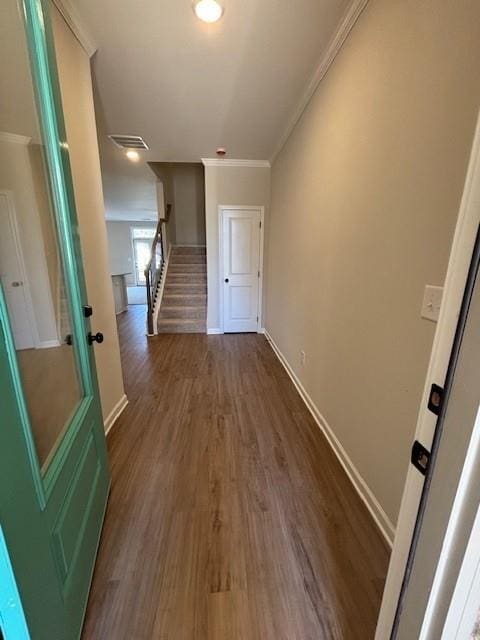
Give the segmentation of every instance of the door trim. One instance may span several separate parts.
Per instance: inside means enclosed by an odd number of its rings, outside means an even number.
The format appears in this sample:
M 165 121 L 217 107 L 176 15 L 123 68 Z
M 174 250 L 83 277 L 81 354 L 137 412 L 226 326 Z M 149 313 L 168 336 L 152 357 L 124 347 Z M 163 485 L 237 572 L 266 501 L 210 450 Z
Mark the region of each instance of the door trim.
M 260 229 L 260 237 L 259 258 L 260 272 L 258 296 L 258 310 L 257 333 L 263 333 L 263 289 L 264 267 L 264 217 L 265 207 L 254 205 L 218 205 L 218 224 L 219 246 L 218 272 L 219 276 L 218 280 L 219 286 L 219 330 L 209 330 L 208 334 L 224 334 L 224 289 L 223 285 L 224 279 L 223 271 L 224 267 L 223 218 L 224 220 L 224 212 L 235 210 L 236 211 L 258 211 L 260 215 L 261 228 Z
M 433 441 L 437 418 L 427 407 L 432 382 L 444 387 L 457 328 L 457 324 L 472 260 L 480 219 L 480 113 L 479 111 L 467 173 L 445 279 L 444 294 L 417 420 L 416 430 L 412 440 L 417 440 L 430 450 Z M 411 464 L 408 470 L 399 513 L 396 533 L 376 631 L 375 640 L 387 640 L 391 635 L 417 518 L 424 479 Z M 424 619 L 425 631 L 430 620 Z M 436 587 L 432 591 L 431 598 L 436 596 Z
M 18 226 L 14 197 L 12 190 L 0 189 L 0 196 L 5 196 L 7 204 L 8 214 L 14 239 L 14 243 L 20 269 L 27 310 L 27 319 L 33 343 L 32 348 L 41 348 L 39 336 L 34 312 L 34 308 L 28 274 L 25 264 L 22 244 Z
M 460 640 L 470 637 L 478 613 L 480 588 L 480 509 L 479 507 L 471 532 L 460 570 L 442 634 L 442 640 Z
M 4 633 L 5 639 L 12 638 L 19 640 L 30 640 L 30 636 L 25 617 L 21 600 L 16 583 L 6 544 L 1 525 L 0 526 L 0 632 Z

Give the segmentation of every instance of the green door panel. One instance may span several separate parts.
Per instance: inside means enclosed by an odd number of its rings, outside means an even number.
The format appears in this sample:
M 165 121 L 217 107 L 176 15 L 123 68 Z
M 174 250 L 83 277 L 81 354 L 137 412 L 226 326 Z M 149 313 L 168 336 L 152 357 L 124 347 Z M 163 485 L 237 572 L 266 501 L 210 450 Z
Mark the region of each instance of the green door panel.
M 0 455 L 1 461 L 0 504 L 0 520 L 28 624 L 34 639 L 32 629 L 42 629 L 40 638 L 62 638 L 65 625 L 62 596 L 54 562 L 50 550 L 50 534 L 45 521 L 45 516 L 40 507 L 30 458 L 25 439 L 15 386 L 15 371 L 11 366 L 11 348 L 3 311 L 0 326 L 0 380 L 1 402 Z M 45 616 L 45 611 L 59 611 L 59 616 Z M 5 307 L 3 295 L 0 288 L 0 309 Z
M 20 350 L 14 336 L 15 310 L 0 282 L 0 522 L 28 627 L 33 640 L 79 640 L 108 496 L 110 479 L 93 349 L 87 342 L 90 320 L 84 317 L 83 308 L 88 302 L 85 283 L 68 151 L 49 15 L 49 3 L 45 0 L 2 0 L 0 11 L 10 8 L 9 19 L 17 19 L 22 31 L 26 59 L 29 64 L 35 99 L 31 102 L 37 116 L 46 166 L 46 176 L 63 283 L 65 313 L 72 327 L 67 347 L 60 341 L 57 348 L 65 348 L 73 359 L 80 394 L 48 457 L 41 459 L 34 429 L 31 396 L 31 381 L 25 377 L 32 372 L 22 361 L 38 355 L 37 347 Z M 52 417 L 48 409 L 63 391 L 59 388 L 40 398 L 41 420 L 35 424 L 35 429 L 48 428 Z M 0 131 L 30 139 L 32 134 L 20 128 L 11 132 L 2 120 L 4 116 L 0 104 Z M 10 61 L 1 49 L 4 45 L 0 36 L 0 63 L 6 68 Z M 6 185 L 11 191 L 11 201 L 18 204 L 21 199 L 13 186 Z M 50 372 L 40 368 L 36 374 L 38 384 Z M 22 216 L 22 208 L 17 206 L 15 215 Z

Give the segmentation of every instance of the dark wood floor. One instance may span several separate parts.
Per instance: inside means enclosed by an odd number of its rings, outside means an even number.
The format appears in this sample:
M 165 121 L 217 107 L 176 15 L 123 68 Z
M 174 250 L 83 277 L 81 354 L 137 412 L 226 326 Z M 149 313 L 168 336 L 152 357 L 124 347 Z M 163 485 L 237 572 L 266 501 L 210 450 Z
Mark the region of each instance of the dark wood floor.
M 372 520 L 265 339 L 256 335 L 205 336 L 198 334 L 163 335 L 147 340 L 144 335 L 144 309 L 133 306 L 119 321 L 126 388 L 130 403 L 109 437 L 112 489 L 82 640 L 372 640 L 388 563 L 388 551 Z

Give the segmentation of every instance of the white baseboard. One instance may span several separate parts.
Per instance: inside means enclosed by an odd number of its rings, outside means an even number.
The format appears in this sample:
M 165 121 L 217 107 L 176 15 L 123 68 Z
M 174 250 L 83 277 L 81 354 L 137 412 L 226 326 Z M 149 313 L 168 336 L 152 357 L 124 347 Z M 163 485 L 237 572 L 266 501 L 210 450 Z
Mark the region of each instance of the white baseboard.
M 58 340 L 50 340 L 48 341 L 43 341 L 36 344 L 35 347 L 37 349 L 47 349 L 51 348 L 60 347 L 61 345 L 60 341 Z
M 327 440 L 357 492 L 369 511 L 388 545 L 392 547 L 395 534 L 395 528 L 373 493 L 359 472 L 329 425 L 307 392 L 269 333 L 265 330 L 266 337 L 276 355 L 289 376 L 310 412 L 327 439 Z
M 257 333 L 260 334 L 266 334 L 266 330 L 265 327 L 260 327 L 262 328 L 258 329 Z
M 207 335 L 220 335 L 224 333 L 220 328 L 207 328 Z
M 117 420 L 128 404 L 128 397 L 124 394 L 117 403 L 107 417 L 104 422 L 104 426 L 105 434 L 108 435 Z

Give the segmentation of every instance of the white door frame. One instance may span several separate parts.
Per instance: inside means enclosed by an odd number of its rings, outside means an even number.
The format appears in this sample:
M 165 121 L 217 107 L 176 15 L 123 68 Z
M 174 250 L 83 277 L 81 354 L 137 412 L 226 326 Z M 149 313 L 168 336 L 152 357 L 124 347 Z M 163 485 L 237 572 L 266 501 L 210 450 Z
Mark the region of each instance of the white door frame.
M 260 220 L 261 224 L 260 231 L 260 247 L 259 258 L 260 272 L 258 296 L 258 310 L 257 333 L 264 333 L 263 322 L 263 283 L 264 261 L 264 206 L 238 205 L 218 205 L 218 224 L 219 246 L 219 309 L 220 333 L 224 333 L 224 258 L 223 227 L 224 212 L 233 210 L 238 211 L 258 211 L 260 214 Z
M 414 439 L 420 441 L 427 449 L 431 449 L 436 423 L 436 416 L 426 408 L 431 384 L 444 385 L 463 296 L 465 289 L 477 232 L 480 222 L 480 114 L 479 114 L 461 203 L 447 270 L 442 304 L 420 407 Z M 376 631 L 375 640 L 389 640 L 391 633 L 417 516 L 424 478 L 411 464 L 408 471 L 399 513 L 398 522 L 381 608 Z M 436 574 L 422 629 L 422 638 L 427 636 L 432 621 L 432 615 L 435 609 L 435 600 L 439 595 L 442 576 Z
M 470 636 L 477 618 L 480 606 L 480 507 L 476 516 L 453 595 L 442 634 L 441 640 L 464 640 Z
M 40 341 L 34 312 L 34 308 L 28 276 L 28 272 L 25 265 L 23 254 L 23 249 L 17 219 L 13 191 L 0 188 L 0 196 L 5 196 L 7 203 L 7 207 L 10 224 L 14 242 L 14 246 L 19 266 L 23 287 L 27 316 L 27 320 L 32 339 L 32 348 L 38 348 Z M 15 319 L 11 319 L 12 324 Z

